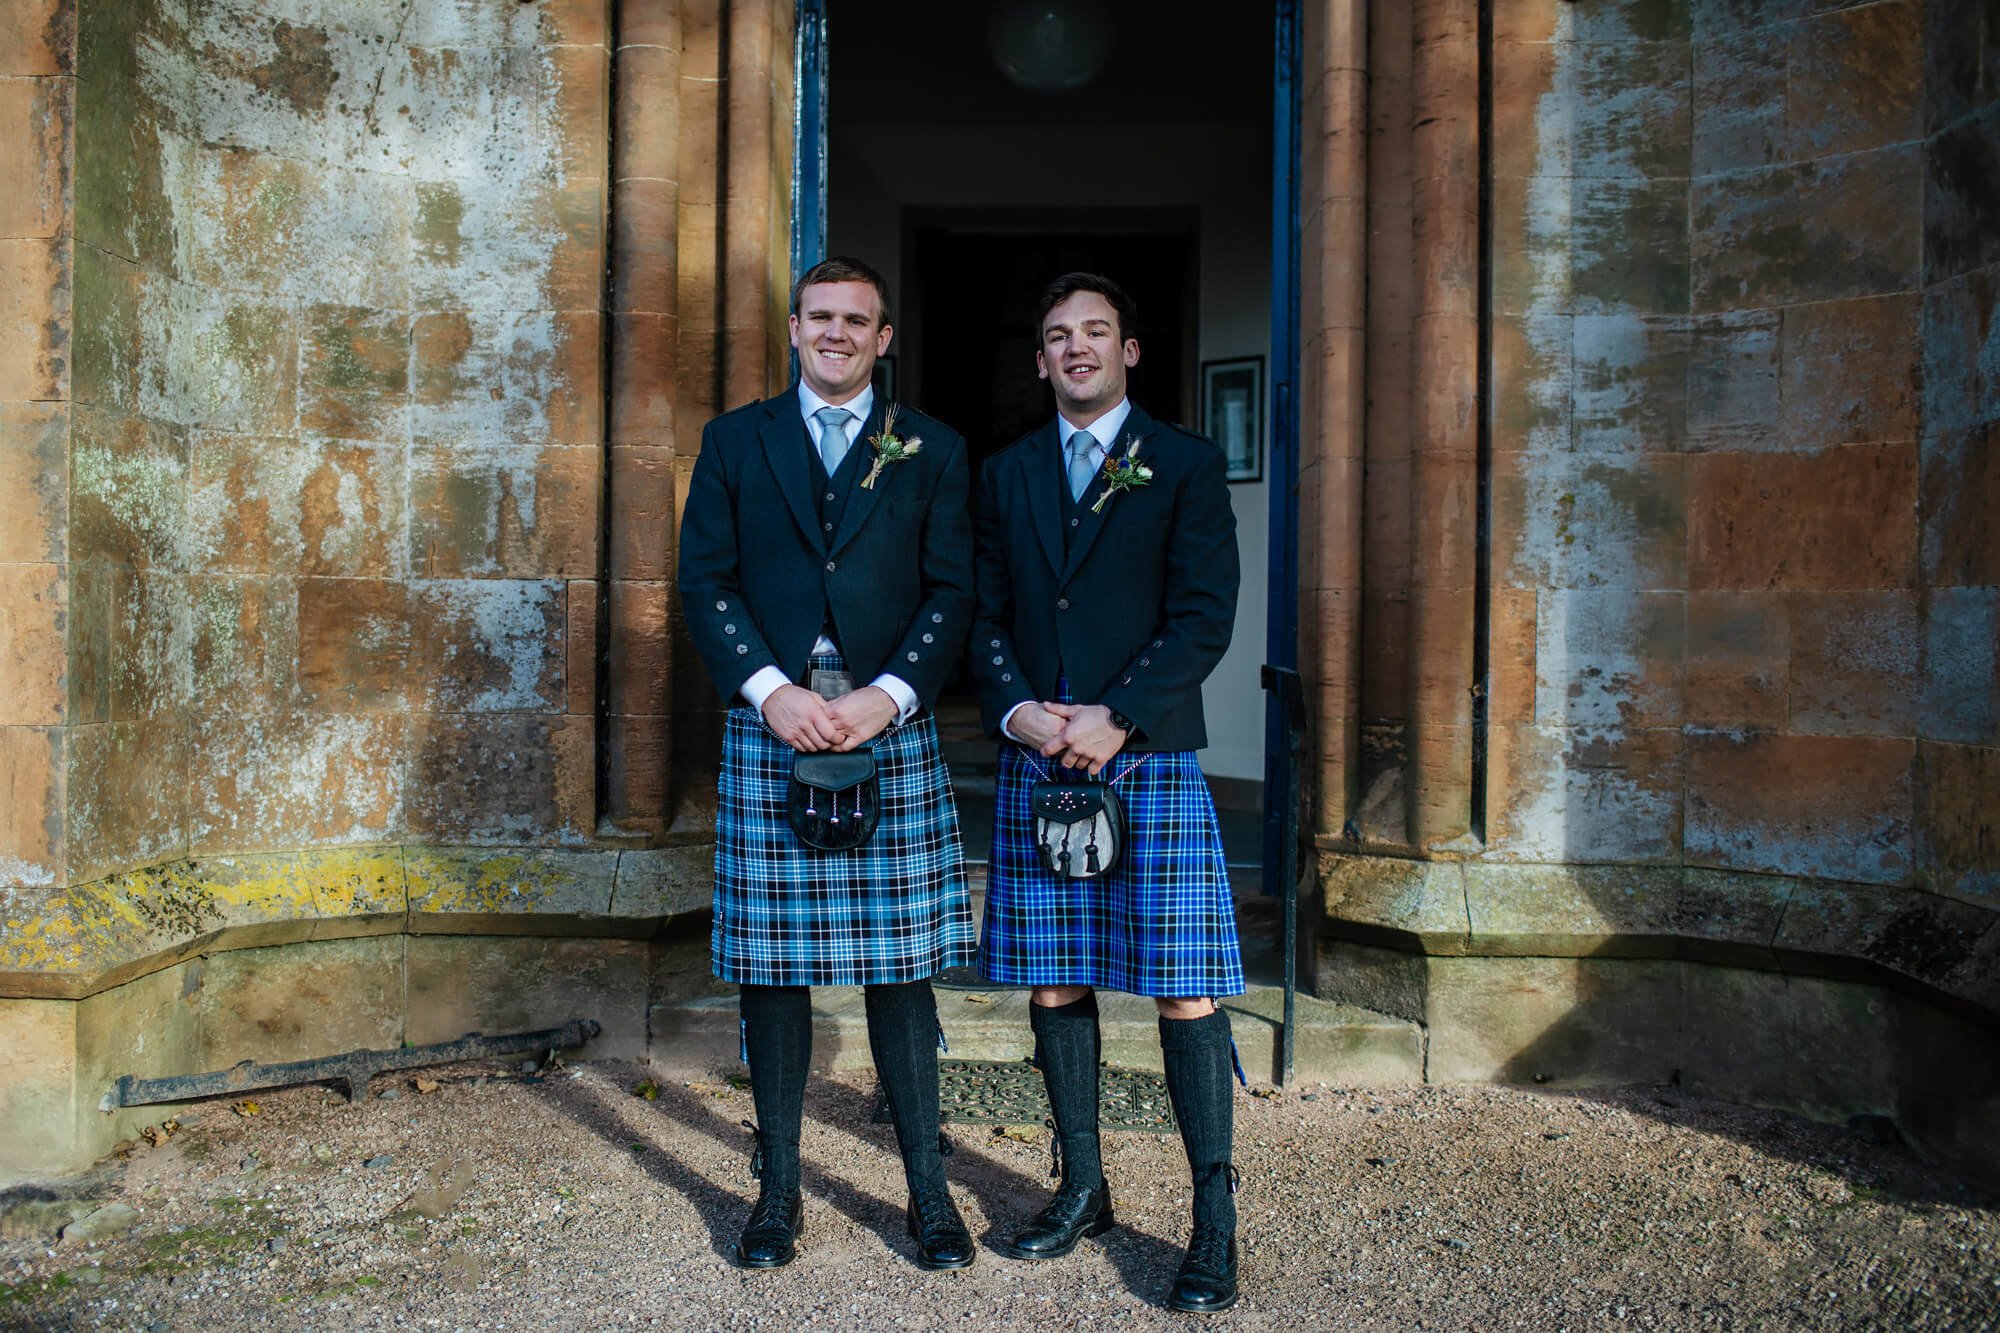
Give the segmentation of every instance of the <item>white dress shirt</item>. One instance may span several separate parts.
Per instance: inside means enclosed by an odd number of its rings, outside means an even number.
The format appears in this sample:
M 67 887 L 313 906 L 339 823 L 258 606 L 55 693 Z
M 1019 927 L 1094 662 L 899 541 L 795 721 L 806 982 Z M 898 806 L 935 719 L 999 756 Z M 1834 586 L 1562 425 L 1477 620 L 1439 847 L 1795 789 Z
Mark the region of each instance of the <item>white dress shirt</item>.
M 1130 398 L 1122 398 L 1117 405 L 1086 426 L 1075 425 L 1059 413 L 1057 422 L 1060 446 L 1059 455 L 1059 474 L 1066 493 L 1068 485 L 1069 444 L 1071 439 L 1077 432 L 1088 429 L 1094 441 L 1092 452 L 1094 466 L 1101 471 L 1131 411 Z M 1024 701 L 1009 710 L 1002 722 L 1002 733 L 1018 743 L 1026 743 L 1011 729 L 1011 722 L 1016 713 L 1031 701 Z
M 820 447 L 822 427 L 815 414 L 829 406 L 838 406 L 854 415 L 847 427 L 851 447 L 873 408 L 874 393 L 871 383 L 852 399 L 842 404 L 829 404 L 802 381 L 798 385 L 799 402 L 808 434 L 816 448 Z M 760 713 L 769 696 L 782 686 L 794 683 L 779 667 L 772 665 L 761 668 L 746 680 L 739 691 L 748 703 Z M 920 702 L 913 688 L 901 678 L 884 672 L 869 683 L 885 691 L 899 709 L 896 725 L 907 721 L 918 709 Z M 827 635 L 821 634 L 811 650 L 816 654 L 837 653 L 837 647 Z

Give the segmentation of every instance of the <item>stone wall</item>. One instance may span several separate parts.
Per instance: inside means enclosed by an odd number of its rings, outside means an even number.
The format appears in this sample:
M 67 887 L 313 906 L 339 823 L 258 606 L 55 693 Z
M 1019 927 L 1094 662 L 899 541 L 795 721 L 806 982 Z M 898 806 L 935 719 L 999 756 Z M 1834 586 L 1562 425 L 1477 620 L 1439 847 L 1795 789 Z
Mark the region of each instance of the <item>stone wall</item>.
M 1995 492 L 1995 154 L 2000 35 L 1988 6 L 1923 1 L 1643 0 L 1492 5 L 1484 35 L 1485 255 L 1468 269 L 1426 216 L 1425 174 L 1436 174 L 1436 89 L 1465 77 L 1439 47 L 1463 40 L 1457 9 L 1433 3 L 1369 9 L 1368 385 L 1360 669 L 1361 781 L 1329 785 L 1342 737 L 1320 735 L 1321 992 L 1430 1022 L 1430 1074 L 1442 1078 L 1669 1079 L 1813 1109 L 1909 1111 L 1931 1093 L 1933 1141 L 1951 1144 L 2000 1113 L 2000 1084 L 1946 1078 L 2000 1018 L 2000 838 L 1996 838 Z M 1425 486 L 1419 465 L 1473 377 L 1423 323 L 1451 283 L 1485 284 L 1486 546 L 1451 491 Z M 1467 552 L 1484 562 L 1486 625 L 1420 627 L 1424 562 L 1445 569 Z M 1460 765 L 1425 759 L 1425 728 L 1449 730 L 1450 691 L 1485 709 L 1485 752 Z
M 641 1053 L 652 988 L 702 985 L 673 950 L 645 942 L 706 908 L 716 709 L 699 670 L 673 672 L 672 539 L 701 422 L 784 378 L 792 8 L 782 0 L 444 0 L 386 5 L 346 0 L 0 0 L 0 175 L 29 187 L 0 199 L 0 1023 L 0 1117 L 38 1128 L 0 1153 L 0 1174 L 87 1158 L 128 1120 L 96 1114 L 108 1072 L 169 1073 L 609 1014 L 605 1050 Z M 339 1020 L 341 969 L 359 991 L 405 997 L 359 1026 Z M 256 979 L 298 974 L 297 994 Z

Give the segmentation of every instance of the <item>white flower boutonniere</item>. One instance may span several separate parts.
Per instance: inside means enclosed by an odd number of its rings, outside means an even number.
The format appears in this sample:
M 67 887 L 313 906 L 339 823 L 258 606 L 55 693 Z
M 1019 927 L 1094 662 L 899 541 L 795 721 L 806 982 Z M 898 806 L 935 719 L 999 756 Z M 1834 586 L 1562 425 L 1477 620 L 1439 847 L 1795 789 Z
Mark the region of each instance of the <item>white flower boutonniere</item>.
M 882 429 L 868 440 L 876 452 L 871 467 L 861 484 L 863 489 L 872 489 L 885 466 L 905 461 L 921 451 L 922 442 L 919 437 L 900 438 L 894 432 L 894 424 L 899 408 L 893 402 L 885 410 Z
M 1128 437 L 1123 454 L 1116 458 L 1108 457 L 1101 471 L 1108 484 L 1092 506 L 1092 513 L 1100 512 L 1109 499 L 1117 492 L 1134 489 L 1148 484 L 1154 475 L 1152 469 L 1138 460 L 1141 441 Z

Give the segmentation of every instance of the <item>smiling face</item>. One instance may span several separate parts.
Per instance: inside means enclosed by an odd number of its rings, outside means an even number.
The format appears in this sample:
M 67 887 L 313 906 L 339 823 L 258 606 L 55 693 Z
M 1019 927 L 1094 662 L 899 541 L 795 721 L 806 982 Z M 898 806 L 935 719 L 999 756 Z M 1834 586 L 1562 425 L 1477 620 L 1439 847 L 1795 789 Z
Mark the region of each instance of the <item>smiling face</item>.
M 802 380 L 827 403 L 838 406 L 853 398 L 869 383 L 876 360 L 889 347 L 894 330 L 884 322 L 880 297 L 874 285 L 863 280 L 815 283 L 800 290 L 797 312 L 790 317 L 790 344 L 798 351 Z
M 1037 364 L 1040 377 L 1051 382 L 1060 412 L 1075 425 L 1086 426 L 1118 404 L 1126 395 L 1128 369 L 1139 362 L 1139 346 L 1136 338 L 1122 337 L 1117 314 L 1109 300 L 1097 292 L 1077 291 L 1050 310 L 1043 320 Z

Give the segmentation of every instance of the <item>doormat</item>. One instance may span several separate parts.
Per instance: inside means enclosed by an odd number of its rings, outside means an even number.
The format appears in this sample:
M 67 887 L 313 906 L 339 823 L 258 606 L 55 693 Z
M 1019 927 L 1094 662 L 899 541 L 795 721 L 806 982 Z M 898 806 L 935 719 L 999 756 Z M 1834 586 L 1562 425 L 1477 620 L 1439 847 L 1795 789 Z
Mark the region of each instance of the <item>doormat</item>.
M 938 1062 L 941 1119 L 946 1122 L 1043 1126 L 1052 1116 L 1041 1072 L 1028 1060 L 1009 1062 L 945 1059 Z M 1162 1074 L 1107 1067 L 1100 1068 L 1100 1120 L 1104 1130 L 1131 1130 L 1161 1134 L 1178 1131 Z M 879 1097 L 874 1122 L 892 1123 L 886 1100 Z

